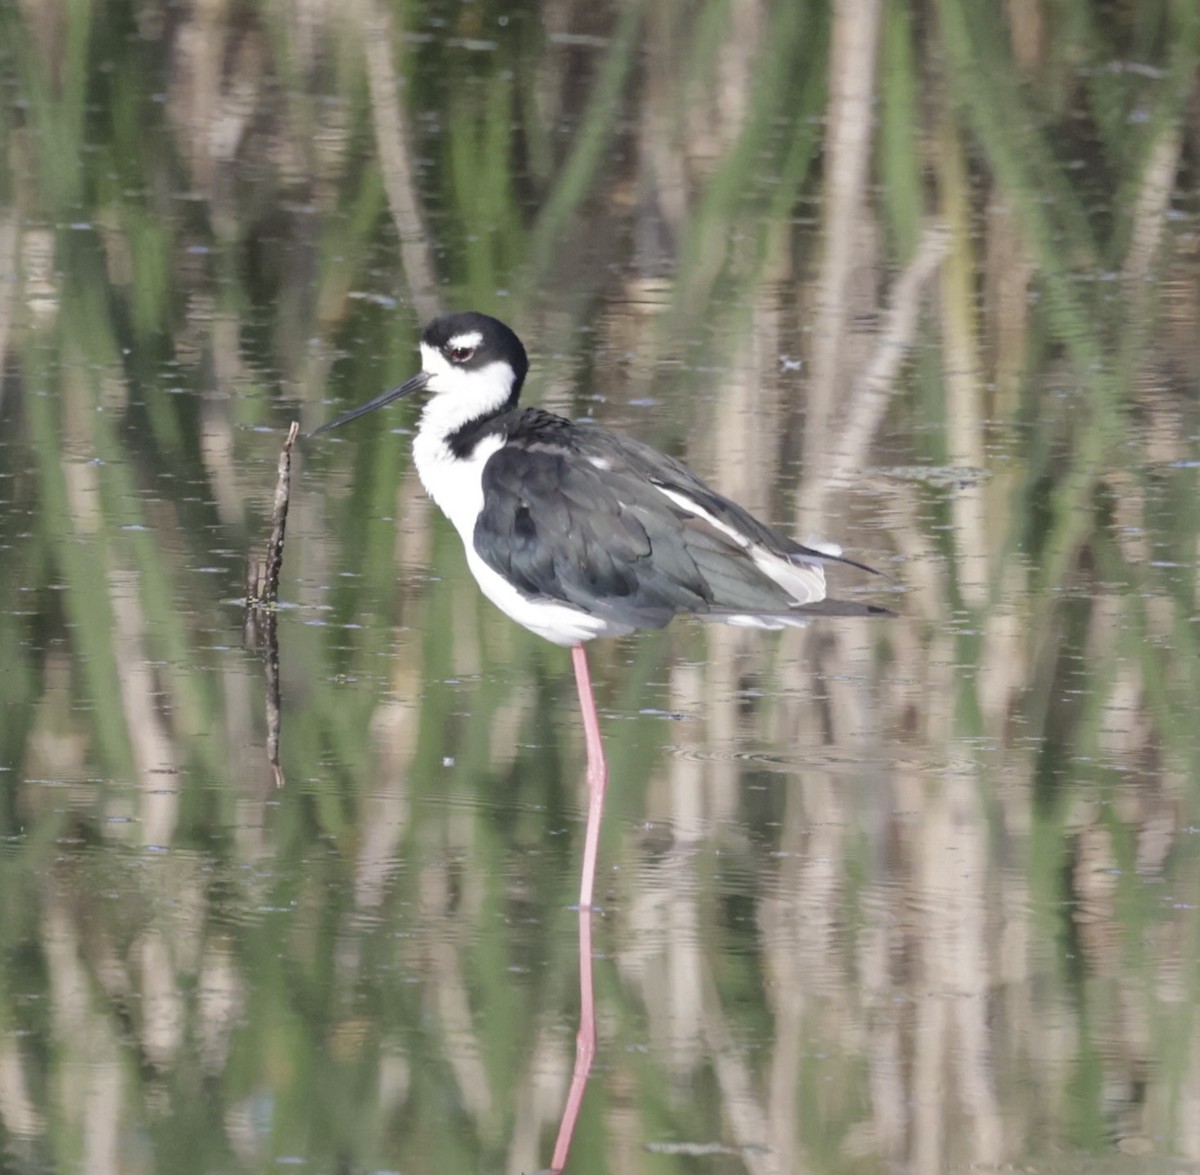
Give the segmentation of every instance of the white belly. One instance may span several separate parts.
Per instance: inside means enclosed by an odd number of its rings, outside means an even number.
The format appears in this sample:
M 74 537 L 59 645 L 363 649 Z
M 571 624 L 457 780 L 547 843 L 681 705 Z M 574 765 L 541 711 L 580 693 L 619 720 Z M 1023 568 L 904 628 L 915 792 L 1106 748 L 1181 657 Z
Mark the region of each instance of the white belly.
M 476 552 L 471 541 L 464 540 L 468 565 L 485 596 L 512 619 L 543 638 L 563 646 L 572 646 L 601 635 L 621 635 L 633 630 L 627 627 L 614 625 L 566 604 L 543 598 L 531 598 L 522 594 L 482 560 Z
M 474 527 L 483 506 L 482 475 L 485 462 L 504 444 L 501 437 L 490 437 L 479 443 L 469 458 L 456 459 L 440 439 L 436 440 L 426 432 L 419 432 L 413 445 L 414 461 L 423 485 L 429 495 L 456 528 L 463 543 L 469 567 L 485 596 L 515 621 L 542 637 L 562 646 L 572 646 L 601 635 L 620 635 L 631 631 L 629 627 L 613 625 L 567 604 L 525 596 L 482 560 L 474 548 Z

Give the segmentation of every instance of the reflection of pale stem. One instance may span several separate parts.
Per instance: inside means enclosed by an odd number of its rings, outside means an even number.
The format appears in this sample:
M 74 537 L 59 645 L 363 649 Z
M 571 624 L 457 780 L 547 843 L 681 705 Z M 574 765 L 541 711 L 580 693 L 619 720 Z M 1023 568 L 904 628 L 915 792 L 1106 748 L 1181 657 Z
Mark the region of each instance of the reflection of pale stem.
M 774 1149 L 764 1145 L 770 1136 L 768 1118 L 755 1091 L 752 1075 L 743 1058 L 739 1055 L 727 1022 L 722 1012 L 716 983 L 710 968 L 705 967 L 702 979 L 704 1013 L 703 1020 L 704 1033 L 713 1057 L 713 1064 L 725 1111 L 746 1168 L 750 1175 L 780 1175 L 782 1161 L 789 1161 L 789 1170 L 796 1175 L 807 1169 L 807 1164 L 798 1153 L 781 1157 Z
M 365 9 L 364 44 L 377 150 L 389 206 L 400 241 L 401 258 L 414 306 L 423 322 L 436 317 L 439 311 L 432 261 L 428 252 L 426 235 L 407 152 L 409 139 L 403 110 L 397 96 L 397 82 L 391 56 L 394 41 L 389 14 L 377 0 L 361 0 Z
M 981 379 L 973 294 L 976 271 L 971 244 L 971 203 L 966 161 L 956 128 L 946 120 L 938 167 L 942 209 L 953 245 L 941 270 L 941 319 L 947 455 L 951 464 L 979 469 L 984 465 Z M 963 488 L 951 497 L 950 506 L 956 556 L 955 570 L 962 601 L 976 610 L 985 604 L 989 579 L 987 523 L 983 485 L 977 484 Z
M 1165 214 L 1178 164 L 1181 142 L 1178 130 L 1165 130 L 1151 151 L 1139 184 L 1135 206 L 1133 235 L 1122 274 L 1129 303 L 1122 325 L 1122 365 L 1139 363 L 1149 328 L 1147 301 L 1154 288 L 1149 279 L 1160 247 Z M 1093 491 L 1108 448 L 1105 431 L 1110 428 L 1113 410 L 1109 403 L 1117 393 L 1107 392 L 1098 397 L 1089 421 L 1073 445 L 1076 462 L 1056 492 L 1056 516 L 1046 558 L 1042 561 L 1040 581 L 1055 586 L 1062 583 L 1084 540 L 1090 514 L 1083 506 Z M 1045 632 L 1047 626 L 1036 626 L 1036 631 Z
M 596 1037 L 592 958 L 592 911 L 590 907 L 582 907 L 579 911 L 579 970 L 581 999 L 579 1031 L 577 1035 L 575 1067 L 552 1158 L 551 1173 L 561 1173 L 564 1169 L 572 1138 L 580 1112 L 595 1053 Z
M 485 1131 L 489 1129 L 487 1123 L 493 1118 L 493 1090 L 482 1058 L 483 1050 L 477 1036 L 460 954 L 456 946 L 448 941 L 434 941 L 429 950 L 433 966 L 437 1012 L 447 1043 L 447 1059 L 456 1081 L 460 1095 L 469 1116 L 481 1120 Z
M 3 373 L 6 369 L 6 361 L 8 338 L 16 296 L 15 283 L 7 281 L 0 283 L 0 407 L 3 403 L 4 385 Z M 19 236 L 17 216 L 11 212 L 0 218 L 0 272 L 7 274 L 17 273 L 16 253 Z
M 1144 295 L 1144 287 L 1161 244 L 1166 209 L 1174 189 L 1174 179 L 1178 168 L 1181 143 L 1180 133 L 1177 125 L 1160 136 L 1149 156 L 1136 201 L 1133 220 L 1133 235 L 1122 274 L 1130 294 L 1140 302 Z
M 809 467 L 799 500 L 814 526 L 823 517 L 825 501 L 830 490 L 848 481 L 853 470 L 864 465 L 864 455 L 886 411 L 888 400 L 900 367 L 911 347 L 916 328 L 921 290 L 932 277 L 946 252 L 950 238 L 944 227 L 936 222 L 926 228 L 915 257 L 895 284 L 874 359 L 853 390 L 845 426 L 825 468 L 814 465 Z
M 836 398 L 844 322 L 848 313 L 850 281 L 858 242 L 862 240 L 863 195 L 871 151 L 876 52 L 881 8 L 880 0 L 839 0 L 835 3 L 830 55 L 830 94 L 826 141 L 827 178 L 824 195 L 825 217 L 822 260 L 817 286 L 819 300 L 813 334 L 813 354 L 805 426 L 804 455 L 806 468 L 810 467 L 826 444 Z
M 114 625 L 113 648 L 117 669 L 117 683 L 142 794 L 142 827 L 145 844 L 163 846 L 171 842 L 178 815 L 178 791 L 162 786 L 163 778 L 173 776 L 177 767 L 172 737 L 157 706 L 158 684 L 145 650 L 146 618 L 140 601 L 141 584 L 137 573 L 114 570 L 110 576 L 110 596 Z
M 0 1120 L 8 1134 L 19 1139 L 42 1133 L 44 1129 L 44 1119 L 30 1093 L 30 1083 L 27 1076 L 25 1062 L 14 1038 L 7 1036 L 0 1041 Z

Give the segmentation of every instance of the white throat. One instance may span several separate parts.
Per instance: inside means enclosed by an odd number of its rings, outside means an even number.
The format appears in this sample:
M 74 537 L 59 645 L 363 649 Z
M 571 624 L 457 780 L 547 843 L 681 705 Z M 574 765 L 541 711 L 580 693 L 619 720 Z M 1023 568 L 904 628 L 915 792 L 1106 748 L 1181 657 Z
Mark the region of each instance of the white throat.
M 475 521 L 482 507 L 481 477 L 484 463 L 503 444 L 503 437 L 492 435 L 483 439 L 470 454 L 457 458 L 449 448 L 448 438 L 471 422 L 493 414 L 505 404 L 510 397 L 516 373 L 507 362 L 499 361 L 471 370 L 453 366 L 438 350 L 422 343 L 422 370 L 431 377 L 425 387 L 429 397 L 423 409 L 413 446 L 414 462 L 425 490 L 455 526 L 469 550 L 472 546 Z
M 420 419 L 418 437 L 430 434 L 441 442 L 466 424 L 494 413 L 501 408 L 511 395 L 515 374 L 507 362 L 497 361 L 483 367 L 469 370 L 452 365 L 438 350 L 422 343 L 422 369 L 429 377 L 425 390 L 428 397 Z

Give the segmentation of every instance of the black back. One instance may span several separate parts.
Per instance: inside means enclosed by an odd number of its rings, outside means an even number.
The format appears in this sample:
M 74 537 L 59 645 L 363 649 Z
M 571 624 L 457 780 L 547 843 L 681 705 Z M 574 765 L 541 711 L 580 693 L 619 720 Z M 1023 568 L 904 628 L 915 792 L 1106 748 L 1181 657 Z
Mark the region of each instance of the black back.
M 559 600 L 606 619 L 634 627 L 661 627 L 678 613 L 722 615 L 785 615 L 797 612 L 795 600 L 757 567 L 747 550 L 747 541 L 789 562 L 816 564 L 835 560 L 790 541 L 708 487 L 677 461 L 635 440 L 590 425 L 576 424 L 534 408 L 494 417 L 478 435 L 503 434 L 507 443 L 487 461 L 482 478 L 484 506 L 475 527 L 474 545 L 481 558 L 527 596 Z M 722 525 L 745 537 L 745 543 L 669 499 L 659 487 L 681 494 Z

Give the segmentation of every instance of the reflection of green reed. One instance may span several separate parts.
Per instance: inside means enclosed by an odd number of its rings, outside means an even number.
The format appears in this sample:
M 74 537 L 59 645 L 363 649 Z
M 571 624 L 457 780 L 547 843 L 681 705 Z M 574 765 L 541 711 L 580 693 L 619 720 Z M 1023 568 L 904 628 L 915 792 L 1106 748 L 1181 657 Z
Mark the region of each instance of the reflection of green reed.
M 278 438 L 246 426 L 369 396 L 412 366 L 414 323 L 394 308 L 397 245 L 370 140 L 372 115 L 352 16 L 319 30 L 320 62 L 305 61 L 286 11 L 262 0 L 207 26 L 224 69 L 210 125 L 164 89 L 169 40 L 138 40 L 124 6 L 71 3 L 56 60 L 15 8 L 0 14 L 22 112 L 0 108 L 8 168 L 4 192 L 22 221 L 54 227 L 57 322 L 40 328 L 18 321 L 9 339 L 38 497 L 26 539 L 4 521 L 3 598 L 39 598 L 39 619 L 0 614 L 2 761 L 20 765 L 44 717 L 45 640 L 29 645 L 32 626 L 69 640 L 74 725 L 91 739 L 82 774 L 137 779 L 139 735 L 120 690 L 120 640 L 110 595 L 114 570 L 133 572 L 145 655 L 160 665 L 160 698 L 185 797 L 179 837 L 208 847 L 204 866 L 235 895 L 177 933 L 176 983 L 191 992 L 198 958 L 230 949 L 246 999 L 216 1110 L 194 1106 L 203 1067 L 190 1036 L 160 1081 L 197 1146 L 170 1170 L 218 1166 L 223 1111 L 273 1093 L 271 1150 L 448 1171 L 501 1165 L 514 1111 L 508 1095 L 573 990 L 574 789 L 566 660 L 528 635 L 502 628 L 463 576 L 455 535 L 433 522 L 429 585 L 409 566 L 397 584 L 397 516 L 411 500 L 406 438 L 379 426 L 307 454 L 307 530 L 297 524 L 285 569 L 309 619 L 316 574 L 338 575 L 323 628 L 283 620 L 285 683 L 301 701 L 283 718 L 287 776 L 258 893 L 232 829 L 251 789 L 218 732 L 231 716 L 223 680 L 245 667 L 203 643 L 234 644 L 234 577 L 196 576 L 218 550 L 251 545 L 270 478 L 245 482 L 246 518 L 217 518 L 213 503 L 162 502 L 158 476 L 173 469 L 212 485 L 227 472 L 268 471 Z M 1079 1021 L 1074 1142 L 1094 1146 L 1105 1134 L 1096 1046 L 1123 994 L 1117 981 L 1089 981 L 1063 900 L 1080 856 L 1079 805 L 1104 805 L 1121 934 L 1111 957 L 1144 977 L 1152 1066 L 1178 1099 L 1195 1024 L 1168 1031 L 1143 937 L 1169 928 L 1194 941 L 1196 917 L 1167 913 L 1137 874 L 1137 826 L 1112 807 L 1130 766 L 1105 757 L 1113 683 L 1136 666 L 1139 712 L 1157 733 L 1146 775 L 1200 777 L 1195 729 L 1197 472 L 1149 460 L 1134 424 L 1169 400 L 1193 433 L 1196 413 L 1163 387 L 1141 392 L 1138 377 L 1169 344 L 1153 284 L 1172 241 L 1151 231 L 1166 215 L 1194 86 L 1199 22 L 1192 4 L 1131 4 L 1114 34 L 1085 3 L 1062 4 L 1036 67 L 1017 63 L 995 6 L 959 0 L 917 6 L 891 0 L 882 31 L 872 207 L 887 259 L 907 263 L 933 211 L 955 228 L 941 300 L 896 413 L 936 427 L 911 443 L 920 458 L 941 462 L 953 405 L 945 370 L 992 345 L 974 301 L 999 260 L 983 255 L 989 204 L 1005 204 L 1036 301 L 1009 347 L 1017 393 L 979 391 L 965 415 L 1000 458 L 986 501 L 992 572 L 953 658 L 974 667 L 999 614 L 1017 608 L 1028 633 L 1013 722 L 1029 757 L 1028 897 L 1064 1001 L 1087 983 L 1093 1019 Z M 686 112 L 710 86 L 724 46 L 744 35 L 730 4 L 660 12 L 678 35 L 659 62 L 644 58 L 650 5 L 625 4 L 593 54 L 589 84 L 539 92 L 538 77 L 555 52 L 532 36 L 500 37 L 494 53 L 406 46 L 408 112 L 436 262 L 456 299 L 509 315 L 558 302 L 560 338 L 588 319 L 616 279 L 606 266 L 575 265 L 574 246 L 585 239 L 621 240 L 637 213 L 619 211 L 633 153 L 653 73 L 662 117 L 686 141 Z M 808 265 L 820 244 L 795 218 L 820 196 L 831 12 L 797 1 L 768 6 L 743 123 L 692 182 L 671 268 L 670 311 L 653 330 L 665 348 L 745 322 L 764 286 Z M 787 837 L 799 801 L 794 796 L 701 850 L 698 932 L 723 949 L 713 966 L 719 1006 L 750 1040 L 770 1035 L 777 978 L 756 929 L 762 894 L 728 901 L 719 872 L 732 860 L 760 883 L 777 878 L 760 845 L 804 856 Z M 633 905 L 640 854 L 623 842 L 662 772 L 660 722 L 631 716 L 663 699 L 664 638 L 600 653 L 611 670 L 614 793 L 605 856 L 619 865 L 617 905 Z M 605 1062 L 644 1095 L 646 1137 L 700 1137 L 732 1110 L 722 1081 L 743 1062 L 764 1085 L 769 1063 L 724 1052 L 714 1075 L 682 1099 L 665 1080 L 641 1003 L 603 967 L 598 988 L 622 1035 Z M 972 756 L 992 827 L 1007 819 L 989 748 L 1006 736 L 988 724 L 972 674 L 954 681 L 952 745 L 921 748 L 930 758 Z M 356 910 L 357 851 L 371 836 L 375 801 L 397 797 L 408 810 L 379 910 Z M 867 1095 L 860 1072 L 840 1075 L 850 1105 L 831 1110 L 810 1064 L 794 1098 L 809 1136 L 847 1138 Z M 874 859 L 854 827 L 844 840 L 845 925 L 865 925 Z M 78 922 L 83 953 L 120 956 L 157 914 L 131 928 L 117 917 Z M 235 90 L 248 105 L 248 139 L 205 180 L 204 133 L 241 114 Z M 65 461 L 95 459 L 99 496 L 85 534 L 70 499 Z M 234 461 L 223 471 L 201 445 L 200 392 L 221 401 L 214 420 L 232 429 Z M 603 1075 L 582 1129 L 579 1169 L 606 1170 Z M 387 1054 L 408 1058 L 402 1106 L 379 1108 L 379 1071 Z M 951 518 L 952 492 L 930 490 L 907 520 L 916 531 Z M 411 724 L 387 740 L 370 733 L 386 695 Z M 281 93 L 270 88 L 239 52 L 258 34 Z M 1165 877 L 1184 892 L 1195 883 L 1195 854 L 1179 850 Z M 948 600 L 962 604 L 954 536 L 943 528 Z M 409 5 L 408 32 L 425 35 L 443 5 Z M 30 949 L 37 930 L 4 921 L 6 953 Z M 1113 518 L 1131 506 L 1145 544 L 1125 542 Z M 1116 585 L 1121 600 L 1103 625 L 1096 585 Z M 801 1026 L 814 1055 L 833 1037 L 814 1018 Z M 216 385 L 232 337 L 241 381 Z M 470 1015 L 451 1032 L 449 1006 L 459 993 Z M 124 1074 L 142 1114 L 144 1070 Z M 1193 967 L 1177 1007 L 1198 1006 Z M 485 1099 L 466 1105 L 474 1060 Z M 1163 76 L 1107 67 L 1120 60 L 1150 65 Z M 96 982 L 110 1021 L 121 1001 Z M 1155 204 L 1154 179 L 1165 170 L 1169 193 Z M 618 942 L 620 909 L 600 936 Z M 259 390 L 288 380 L 276 405 Z M 63 617 L 44 599 L 61 586 Z M 847 800 L 848 823 L 871 821 Z

